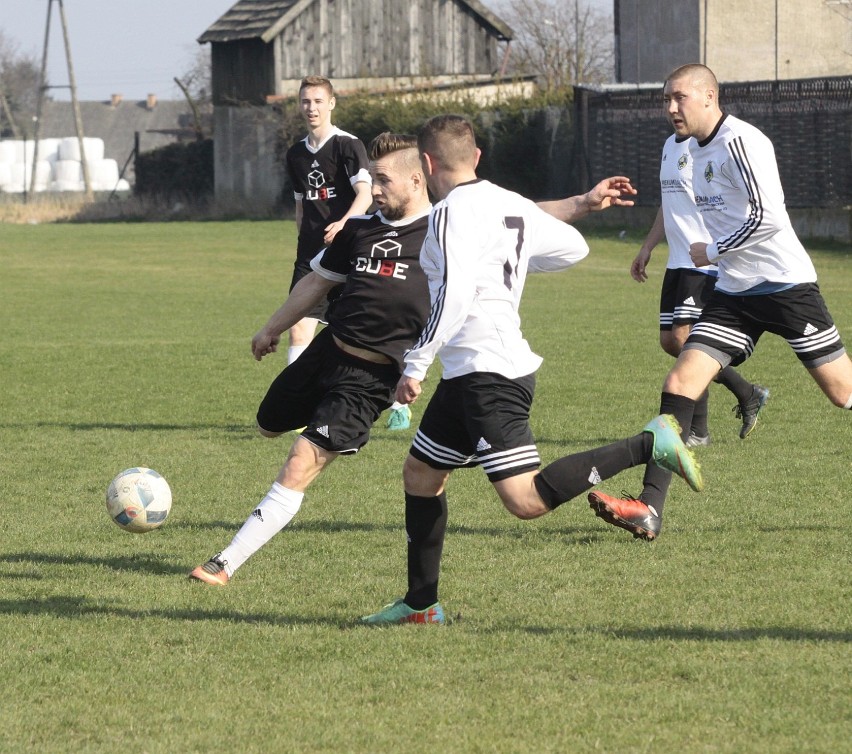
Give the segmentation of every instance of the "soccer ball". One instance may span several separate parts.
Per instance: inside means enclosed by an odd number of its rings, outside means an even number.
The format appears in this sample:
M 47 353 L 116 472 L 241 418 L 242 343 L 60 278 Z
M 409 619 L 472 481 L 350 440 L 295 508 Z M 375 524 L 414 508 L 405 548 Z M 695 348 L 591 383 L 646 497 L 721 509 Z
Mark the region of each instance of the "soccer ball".
M 129 468 L 117 475 L 109 485 L 106 495 L 106 508 L 112 520 L 120 527 L 130 532 L 139 533 L 148 532 L 162 525 L 170 512 L 172 501 L 171 489 L 165 479 L 156 471 L 143 467 Z

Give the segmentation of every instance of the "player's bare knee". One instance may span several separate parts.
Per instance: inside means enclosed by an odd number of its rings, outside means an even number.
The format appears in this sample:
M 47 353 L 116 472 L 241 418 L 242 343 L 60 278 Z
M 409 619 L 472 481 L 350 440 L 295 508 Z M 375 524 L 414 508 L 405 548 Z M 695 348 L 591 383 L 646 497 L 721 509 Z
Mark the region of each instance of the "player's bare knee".
M 443 490 L 449 472 L 435 469 L 408 454 L 403 466 L 403 478 L 404 488 L 407 493 L 418 496 L 429 497 L 440 494 Z

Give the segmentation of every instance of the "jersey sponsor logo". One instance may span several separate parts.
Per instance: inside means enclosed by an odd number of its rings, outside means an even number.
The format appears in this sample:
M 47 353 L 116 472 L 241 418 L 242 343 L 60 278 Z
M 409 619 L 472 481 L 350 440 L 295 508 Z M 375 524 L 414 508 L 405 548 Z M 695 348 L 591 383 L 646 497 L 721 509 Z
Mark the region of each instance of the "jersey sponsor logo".
M 683 302 L 684 304 L 691 305 L 695 306 L 695 301 L 693 297 L 689 295 Z
M 259 508 L 258 508 L 253 511 L 251 515 L 256 518 L 260 520 L 262 522 L 264 521 L 261 509 Z
M 397 231 L 393 230 L 390 231 L 384 234 L 385 239 L 386 238 L 392 237 L 396 237 L 399 235 Z
M 307 181 L 310 188 L 305 191 L 305 198 L 311 201 L 324 201 L 336 197 L 336 188 L 333 186 L 326 186 L 326 180 L 324 174 L 318 170 L 314 170 L 307 175 Z
M 311 168 L 315 168 L 319 167 L 319 164 L 315 159 L 310 166 Z
M 809 322 L 802 333 L 806 336 L 811 335 L 818 332 L 818 328 L 817 328 L 810 323 Z
M 679 157 L 677 162 L 677 166 L 678 170 L 683 170 L 688 164 L 688 154 L 684 154 Z
M 703 208 L 723 207 L 725 203 L 724 198 L 720 195 L 704 196 L 706 195 L 695 195 L 695 202 L 700 211 Z
M 329 430 L 328 425 L 323 425 L 323 426 L 316 428 L 316 432 L 321 435 L 327 438 L 329 437 Z
M 588 482 L 593 485 L 597 485 L 603 480 L 599 472 L 595 466 L 592 466 L 588 479 Z
M 371 247 L 370 258 L 362 257 L 357 257 L 355 263 L 355 271 L 387 277 L 391 277 L 404 280 L 408 278 L 406 273 L 410 266 L 409 264 L 391 260 L 392 258 L 401 256 L 402 246 L 399 242 L 386 238 Z

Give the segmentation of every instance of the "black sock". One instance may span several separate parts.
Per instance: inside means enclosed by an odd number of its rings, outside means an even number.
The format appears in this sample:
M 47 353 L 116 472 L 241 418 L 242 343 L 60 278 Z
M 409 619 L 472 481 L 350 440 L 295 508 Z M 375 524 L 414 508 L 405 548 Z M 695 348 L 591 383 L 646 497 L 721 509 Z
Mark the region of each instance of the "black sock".
M 447 505 L 446 492 L 434 497 L 418 497 L 405 492 L 405 523 L 408 540 L 408 590 L 404 601 L 410 607 L 416 610 L 421 610 L 429 607 L 438 601 L 438 585 L 441 557 L 447 522 Z
M 604 480 L 626 469 L 646 462 L 650 457 L 652 446 L 652 436 L 644 432 L 633 437 L 591 450 L 566 456 L 548 465 L 535 476 L 533 481 L 539 494 L 547 506 L 552 509 L 577 496 Z
M 645 504 L 653 507 L 658 516 L 662 517 L 663 507 L 672 476 L 671 472 L 662 469 L 653 462 L 648 462 L 643 480 L 643 490 L 639 497 Z M 681 426 L 681 438 L 685 441 L 688 437 L 693 415 L 694 407 L 696 402 L 684 396 L 663 392 L 661 396 L 660 414 L 673 414 Z
M 714 379 L 714 381 L 725 386 L 737 399 L 738 403 L 744 404 L 751 398 L 754 385 L 744 378 L 732 367 L 728 366 L 721 370 Z
M 709 435 L 708 418 L 709 390 L 705 390 L 701 397 L 696 401 L 691 424 L 690 432 L 699 437 L 705 437 Z

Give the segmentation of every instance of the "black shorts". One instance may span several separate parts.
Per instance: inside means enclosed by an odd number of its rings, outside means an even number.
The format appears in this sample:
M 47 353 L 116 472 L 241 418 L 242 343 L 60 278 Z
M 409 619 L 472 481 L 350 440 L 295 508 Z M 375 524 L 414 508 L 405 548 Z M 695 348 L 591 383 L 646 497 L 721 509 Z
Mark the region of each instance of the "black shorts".
M 686 268 L 666 269 L 665 273 L 660 296 L 659 322 L 660 330 L 671 330 L 674 325 L 694 325 L 715 288 L 717 277 L 692 269 Z
M 304 316 L 319 320 L 326 325 L 327 321 L 327 312 L 331 301 L 336 298 L 343 286 L 341 285 L 333 287 L 327 295 L 326 299 L 319 302 Z M 294 269 L 289 290 L 290 292 L 298 281 L 313 271 L 310 265 L 310 259 L 297 259 L 294 265 Z
M 685 349 L 695 348 L 709 354 L 723 366 L 742 364 L 752 353 L 761 335 L 766 332 L 779 335 L 786 340 L 804 366 L 813 368 L 836 359 L 846 351 L 816 283 L 807 283 L 773 294 L 746 296 L 731 295 L 716 290 L 684 345 Z
M 410 450 L 410 454 L 433 468 L 451 470 L 457 468 L 481 465 L 493 483 L 540 467 L 540 459 L 529 424 L 529 414 L 535 390 L 535 374 L 512 380 L 495 373 L 473 373 L 440 382 L 423 415 Z
M 330 329 L 324 328 L 297 359 L 284 369 L 272 383 L 258 410 L 257 423 L 265 431 L 279 433 L 306 426 L 301 435 L 320 448 L 337 453 L 355 453 L 368 442 L 371 428 L 381 413 L 391 405 L 393 392 L 400 375 L 394 364 L 376 364 L 358 358 L 343 351 L 334 343 Z

